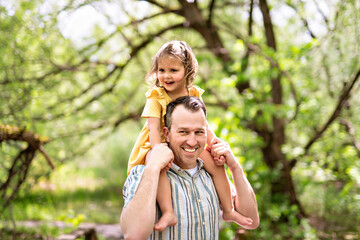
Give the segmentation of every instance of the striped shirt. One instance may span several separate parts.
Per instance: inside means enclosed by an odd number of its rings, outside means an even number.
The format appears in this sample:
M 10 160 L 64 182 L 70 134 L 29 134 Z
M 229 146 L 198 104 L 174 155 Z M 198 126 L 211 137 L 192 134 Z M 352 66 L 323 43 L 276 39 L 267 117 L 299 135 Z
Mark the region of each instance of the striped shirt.
M 208 240 L 218 239 L 219 231 L 219 216 L 220 206 L 218 197 L 211 177 L 203 168 L 204 162 L 198 158 L 198 171 L 192 176 L 186 171 L 180 168 L 174 164 L 167 173 L 170 181 L 172 196 L 172 202 L 174 211 L 178 219 L 178 223 L 174 226 L 166 228 L 163 232 L 154 231 L 148 239 L 160 239 L 164 240 L 169 239 L 204 239 Z M 134 195 L 139 184 L 146 165 L 138 165 L 133 168 L 124 185 L 123 190 L 123 194 L 126 206 Z M 157 220 L 162 213 L 157 205 Z

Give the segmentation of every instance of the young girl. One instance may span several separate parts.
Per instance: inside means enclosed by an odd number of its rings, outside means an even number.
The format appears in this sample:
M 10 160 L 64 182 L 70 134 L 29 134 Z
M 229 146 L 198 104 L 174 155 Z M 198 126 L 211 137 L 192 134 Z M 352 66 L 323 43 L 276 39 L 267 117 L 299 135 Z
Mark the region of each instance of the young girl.
M 147 102 L 141 117 L 147 118 L 147 122 L 143 128 L 137 140 L 130 156 L 128 167 L 128 175 L 132 167 L 141 164 L 146 164 L 146 160 L 149 159 L 151 148 L 160 143 L 165 141 L 162 132 L 164 125 L 164 118 L 167 104 L 178 97 L 188 95 L 200 98 L 204 91 L 198 87 L 193 85 L 194 79 L 197 71 L 198 63 L 191 49 L 188 44 L 182 41 L 171 41 L 163 45 L 152 60 L 151 68 L 146 77 L 147 82 L 154 84 L 146 93 Z M 252 219 L 245 217 L 233 210 L 230 186 L 225 171 L 224 166 L 216 166 L 208 150 L 204 150 L 200 157 L 205 163 L 204 168 L 211 175 L 223 209 L 223 219 L 227 221 L 233 221 L 241 225 L 252 225 Z M 154 225 L 154 230 L 162 231 L 167 227 L 177 224 L 177 219 L 172 208 L 170 182 L 164 170 L 160 175 L 157 197 L 157 201 L 159 205 L 162 215 L 158 222 Z M 208 128 L 207 137 L 208 146 L 210 146 L 211 141 L 217 136 Z

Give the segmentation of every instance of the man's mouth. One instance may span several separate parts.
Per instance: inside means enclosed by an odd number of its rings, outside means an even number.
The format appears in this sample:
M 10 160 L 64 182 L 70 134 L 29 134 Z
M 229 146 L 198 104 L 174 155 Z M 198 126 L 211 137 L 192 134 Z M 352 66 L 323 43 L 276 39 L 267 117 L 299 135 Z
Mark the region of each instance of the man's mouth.
M 197 148 L 193 149 L 186 148 L 182 148 L 187 152 L 192 153 L 196 151 Z

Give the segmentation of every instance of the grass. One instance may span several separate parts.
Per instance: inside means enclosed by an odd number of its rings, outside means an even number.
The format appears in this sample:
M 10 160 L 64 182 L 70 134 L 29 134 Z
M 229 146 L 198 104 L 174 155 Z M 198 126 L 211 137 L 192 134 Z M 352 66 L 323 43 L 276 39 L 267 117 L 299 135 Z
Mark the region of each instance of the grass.
M 93 190 L 83 189 L 77 189 L 73 191 L 61 191 L 51 192 L 43 190 L 37 190 L 23 196 L 18 197 L 16 201 L 13 204 L 13 212 L 14 216 L 17 221 L 33 220 L 48 221 L 64 221 L 74 223 L 74 225 L 84 221 L 88 222 L 109 223 L 117 223 L 118 221 L 123 203 L 121 191 L 122 190 L 120 186 L 105 186 L 105 187 Z M 9 211 L 7 210 L 4 214 L 5 219 L 10 219 Z

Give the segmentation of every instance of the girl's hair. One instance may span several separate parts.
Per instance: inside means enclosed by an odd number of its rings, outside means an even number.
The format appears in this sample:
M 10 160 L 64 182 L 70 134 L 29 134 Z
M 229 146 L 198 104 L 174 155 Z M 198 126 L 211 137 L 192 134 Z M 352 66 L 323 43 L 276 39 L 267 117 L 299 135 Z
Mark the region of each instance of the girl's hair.
M 190 46 L 186 42 L 182 41 L 173 40 L 164 44 L 158 51 L 152 60 L 151 68 L 150 69 L 146 76 L 146 81 L 149 85 L 153 86 L 155 85 L 159 87 L 159 80 L 157 79 L 158 63 L 161 58 L 166 57 L 172 57 L 177 59 L 183 63 L 185 69 L 185 73 L 186 85 L 188 88 L 192 86 L 197 72 L 198 67 L 198 63 L 196 58 Z

